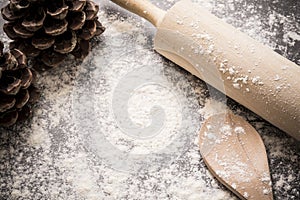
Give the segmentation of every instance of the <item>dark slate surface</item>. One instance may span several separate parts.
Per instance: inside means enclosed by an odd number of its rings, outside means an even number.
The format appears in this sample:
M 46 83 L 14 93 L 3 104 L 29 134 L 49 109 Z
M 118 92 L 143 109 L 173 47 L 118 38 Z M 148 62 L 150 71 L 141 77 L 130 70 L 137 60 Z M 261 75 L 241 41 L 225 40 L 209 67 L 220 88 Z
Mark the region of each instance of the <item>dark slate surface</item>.
M 33 118 L 29 121 L 7 129 L 0 128 L 0 199 L 79 199 L 234 199 L 235 197 L 212 177 L 205 166 L 198 150 L 196 138 L 203 119 L 203 107 L 208 99 L 224 100 L 223 96 L 187 72 L 156 54 L 152 49 L 155 30 L 149 23 L 117 7 L 108 1 L 96 1 L 101 4 L 100 20 L 108 28 L 104 34 L 93 41 L 93 49 L 88 58 L 81 64 L 73 63 L 71 59 L 58 69 L 48 71 L 40 74 L 38 84 L 42 92 L 42 97 L 36 106 Z M 232 1 L 210 0 L 194 0 L 225 20 L 254 38 L 269 46 L 282 55 L 300 65 L 300 1 L 284 0 L 242 0 Z M 274 199 L 300 199 L 300 152 L 299 143 L 232 100 L 226 99 L 229 108 L 247 119 L 261 135 L 266 145 L 273 185 Z M 166 9 L 177 1 L 166 1 L 152 0 L 155 4 Z M 140 111 L 148 112 L 149 117 L 141 117 Z M 6 36 L 1 34 L 3 40 L 8 43 Z M 121 94 L 115 91 L 126 91 Z M 2 6 L 7 1 L 1 1 Z

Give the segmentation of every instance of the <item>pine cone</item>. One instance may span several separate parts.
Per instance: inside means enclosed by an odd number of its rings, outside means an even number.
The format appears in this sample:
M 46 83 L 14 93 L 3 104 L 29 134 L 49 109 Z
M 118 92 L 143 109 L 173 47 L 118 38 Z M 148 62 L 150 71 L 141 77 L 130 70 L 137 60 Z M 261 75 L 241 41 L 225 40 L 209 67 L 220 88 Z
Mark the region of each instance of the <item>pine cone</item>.
M 28 58 L 36 58 L 37 63 L 42 63 L 49 67 L 54 67 L 59 65 L 65 58 L 67 54 L 71 53 L 77 58 L 82 59 L 87 55 L 90 49 L 90 45 L 89 40 L 95 36 L 101 34 L 105 29 L 99 21 L 97 15 L 99 8 L 100 7 L 90 0 L 10 0 L 10 3 L 4 7 L 1 11 L 3 18 L 8 21 L 3 28 L 8 37 L 13 40 L 10 46 L 11 49 L 17 48 L 26 53 Z
M 29 104 L 36 100 L 37 94 L 38 94 L 35 88 L 31 84 L 33 80 L 33 73 L 27 66 L 26 61 L 26 57 L 20 50 L 16 49 L 12 50 L 9 52 L 3 52 L 4 45 L 0 41 L 0 126 L 9 126 L 15 124 L 15 122 L 19 120 L 23 120 L 31 115 L 31 110 Z

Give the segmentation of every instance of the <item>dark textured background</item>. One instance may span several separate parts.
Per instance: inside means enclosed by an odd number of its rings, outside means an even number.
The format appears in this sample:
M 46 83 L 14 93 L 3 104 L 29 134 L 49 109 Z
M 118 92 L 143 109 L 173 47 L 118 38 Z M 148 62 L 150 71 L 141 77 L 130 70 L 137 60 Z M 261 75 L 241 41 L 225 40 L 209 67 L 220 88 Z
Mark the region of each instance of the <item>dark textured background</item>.
M 101 6 L 99 17 L 107 29 L 104 34 L 93 41 L 92 53 L 81 65 L 69 61 L 61 68 L 42 73 L 38 84 L 42 92 L 42 96 L 36 107 L 33 119 L 8 129 L 0 128 L 0 199 L 113 199 L 226 199 L 234 198 L 230 192 L 219 184 L 211 177 L 200 156 L 196 144 L 192 142 L 197 136 L 203 117 L 200 111 L 209 96 L 218 100 L 221 95 L 217 91 L 209 93 L 205 84 L 185 71 L 156 54 L 152 49 L 155 29 L 148 23 L 105 0 L 96 0 Z M 156 63 L 155 73 L 149 71 L 133 74 L 141 78 L 151 76 L 162 78 L 165 84 L 178 98 L 185 117 L 189 120 L 185 134 L 192 133 L 178 155 L 169 162 L 151 163 L 158 167 L 151 171 L 148 163 L 132 164 L 139 167 L 138 171 L 123 172 L 108 165 L 100 153 L 88 145 L 92 143 L 84 141 L 96 130 L 111 138 L 119 130 L 110 117 L 105 95 L 110 93 L 123 75 L 130 71 L 127 67 L 136 63 L 144 65 L 152 62 Z M 254 38 L 269 46 L 283 56 L 300 65 L 300 0 L 248 0 L 226 1 L 217 0 L 203 1 L 196 1 L 218 16 Z M 227 105 L 235 112 L 246 118 L 262 136 L 266 146 L 269 161 L 275 199 L 300 199 L 300 150 L 298 142 L 228 98 Z M 177 1 L 164 1 L 152 0 L 156 4 L 165 10 Z M 201 183 L 199 189 L 187 186 L 184 180 L 191 180 L 192 185 Z M 173 190 L 186 190 L 187 194 L 176 194 Z M 294 32 L 299 38 L 289 37 L 289 32 Z M 8 43 L 6 36 L 1 33 L 1 38 Z M 132 145 L 116 137 L 126 146 Z M 222 191 L 222 196 L 214 196 Z M 194 193 L 204 195 L 194 197 Z M 7 3 L 1 0 L 1 6 Z M 5 22 L 1 18 L 1 25 Z

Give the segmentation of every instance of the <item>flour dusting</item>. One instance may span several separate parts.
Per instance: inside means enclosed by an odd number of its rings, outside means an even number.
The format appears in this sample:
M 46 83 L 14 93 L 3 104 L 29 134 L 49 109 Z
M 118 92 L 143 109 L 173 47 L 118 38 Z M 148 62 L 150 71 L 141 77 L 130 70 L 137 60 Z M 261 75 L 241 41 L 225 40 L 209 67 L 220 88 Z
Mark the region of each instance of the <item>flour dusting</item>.
M 0 199 L 63 200 L 67 199 L 82 200 L 115 199 L 169 199 L 176 200 L 213 199 L 228 200 L 237 198 L 224 187 L 211 175 L 199 153 L 198 136 L 202 121 L 215 114 L 224 112 L 228 109 L 225 103 L 210 98 L 205 84 L 173 64 L 157 55 L 151 48 L 154 28 L 144 21 L 126 12 L 114 12 L 117 8 L 109 0 L 101 1 L 97 0 L 102 10 L 99 14 L 100 21 L 108 28 L 104 34 L 93 43 L 94 46 L 91 53 L 84 63 L 75 67 L 72 62 L 66 63 L 64 67 L 43 73 L 38 84 L 42 87 L 42 97 L 36 107 L 32 120 L 8 130 L 1 129 L 0 140 Z M 295 49 L 299 43 L 299 33 L 294 15 L 284 15 L 257 2 L 241 0 L 231 1 L 194 0 L 228 22 L 238 27 L 251 36 L 268 45 L 299 64 L 300 60 L 290 49 Z M 299 163 L 300 157 L 295 141 L 237 104 L 232 105 L 238 114 L 245 116 L 262 136 L 268 151 L 275 199 L 299 199 Z M 126 102 L 124 111 L 134 126 L 125 127 L 114 119 L 112 97 L 122 78 L 133 73 L 137 78 L 152 74 L 158 84 L 138 85 Z M 143 132 L 128 132 L 129 128 L 135 127 L 139 130 L 144 130 L 156 120 L 165 122 L 153 129 L 158 130 L 149 140 Z M 91 134 L 97 135 L 105 142 L 94 141 L 100 146 L 103 154 L 99 154 L 90 144 Z M 167 8 L 174 4 L 176 0 L 153 1 L 157 5 Z M 275 38 L 280 34 L 273 29 L 281 27 L 285 31 L 279 40 Z M 147 73 L 139 74 L 134 70 L 143 65 Z M 243 135 L 243 130 L 237 126 L 234 130 Z M 119 154 L 105 147 L 116 149 L 124 154 Z M 109 157 L 104 157 L 105 153 L 114 153 Z M 266 23 L 265 16 L 266 10 L 269 16 Z M 128 170 L 124 169 L 125 165 L 133 167 Z M 243 170 L 243 163 L 239 163 L 239 167 Z M 199 54 L 202 49 L 194 49 Z M 7 44 L 8 39 L 1 35 Z M 150 62 L 156 65 L 144 65 Z M 144 136 L 138 140 L 132 138 Z M 112 157 L 116 163 L 110 162 Z M 151 157 L 157 152 L 162 153 Z M 246 191 L 244 197 L 249 195 Z M 283 71 L 287 69 L 283 65 Z
M 207 100 L 203 109 L 200 111 L 201 113 L 204 117 L 206 119 L 214 115 L 222 113 L 225 113 L 227 110 L 228 109 L 225 103 L 214 99 L 207 99 Z

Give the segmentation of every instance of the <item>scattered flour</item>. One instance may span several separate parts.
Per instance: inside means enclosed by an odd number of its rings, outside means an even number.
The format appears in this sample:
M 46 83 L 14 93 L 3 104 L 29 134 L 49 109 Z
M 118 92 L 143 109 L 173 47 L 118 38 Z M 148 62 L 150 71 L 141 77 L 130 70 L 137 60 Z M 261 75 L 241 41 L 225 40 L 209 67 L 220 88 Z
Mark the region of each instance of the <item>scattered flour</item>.
M 173 194 L 173 199 L 178 200 L 200 200 L 198 199 L 205 200 L 209 200 L 213 198 L 213 199 L 218 200 L 225 200 L 232 199 L 232 198 L 229 194 L 225 192 L 221 192 L 213 189 L 209 189 L 205 187 L 206 184 L 204 180 L 197 180 L 197 179 L 193 177 L 190 177 L 186 178 L 180 179 L 178 184 L 172 185 L 169 189 L 170 193 Z M 184 184 L 179 184 L 179 183 L 183 183 Z
M 99 59 L 93 63 L 85 63 L 86 68 L 78 70 L 66 66 L 67 70 L 63 69 L 45 73 L 39 84 L 44 85 L 42 98 L 36 109 L 33 119 L 24 127 L 20 126 L 2 133 L 0 143 L 0 199 L 42 199 L 57 200 L 72 199 L 76 200 L 121 199 L 173 199 L 177 200 L 216 199 L 237 199 L 216 181 L 207 170 L 199 154 L 197 136 L 193 135 L 187 150 L 167 166 L 155 171 L 149 172 L 144 168 L 137 173 L 129 173 L 116 170 L 108 166 L 104 159 L 100 159 L 84 142 L 88 136 L 88 132 L 81 132 L 74 121 L 74 101 L 86 99 L 74 99 L 74 93 L 80 90 L 84 93 L 97 83 L 99 96 L 107 94 L 114 87 L 107 87 L 107 82 L 119 81 L 113 76 L 123 70 L 128 70 L 119 66 L 109 69 L 110 65 L 104 61 L 113 58 L 117 59 L 127 43 L 121 43 L 125 40 L 136 42 L 132 45 L 146 45 L 148 35 L 140 31 L 138 27 L 146 27 L 145 23 L 131 19 L 119 19 L 116 14 L 108 16 L 102 11 L 99 17 L 107 28 L 103 43 L 98 44 L 93 56 Z M 269 153 L 275 196 L 279 199 L 299 199 L 299 154 L 292 146 L 293 140 L 282 135 L 276 130 L 247 112 L 248 117 L 263 136 Z M 183 107 L 189 107 L 189 115 L 184 115 L 182 119 L 193 122 L 187 131 L 196 132 L 200 125 L 200 120 L 196 116 L 202 116 L 206 119 L 214 114 L 224 112 L 227 108 L 225 104 L 212 99 L 207 99 L 204 108 L 198 106 L 206 97 L 203 88 L 195 78 L 178 71 L 174 68 L 170 71 L 170 63 L 164 62 L 163 74 L 173 83 L 173 90 L 183 87 L 185 91 L 187 102 L 183 102 Z M 243 10 L 253 13 L 253 17 L 246 17 L 244 11 L 234 6 L 245 1 L 230 1 L 194 0 L 230 22 L 234 22 L 253 37 L 275 48 L 277 41 L 273 40 L 274 32 L 263 26 L 260 15 L 251 3 Z M 286 44 L 291 45 L 299 40 L 299 33 L 293 28 L 288 25 L 292 17 L 287 18 L 273 11 L 268 21 L 270 28 L 282 22 L 285 32 L 284 37 Z M 136 122 L 140 127 L 146 127 L 151 121 L 149 117 L 149 109 L 141 110 L 143 118 L 139 118 L 136 114 L 139 110 L 129 101 L 132 120 Z M 158 102 L 166 101 L 162 104 L 166 108 L 167 114 L 172 115 L 178 120 L 178 109 L 172 112 L 170 108 L 176 106 L 177 101 L 171 101 L 172 97 L 171 93 L 167 93 L 166 99 L 162 98 Z M 116 129 L 115 125 L 107 123 L 109 116 L 104 111 L 100 120 L 103 124 L 103 131 L 110 135 L 116 132 L 109 132 Z M 95 63 L 100 68 L 102 79 L 97 82 L 90 81 L 93 67 Z M 91 113 L 82 113 L 82 118 L 86 118 L 86 127 L 92 132 L 95 125 L 89 120 Z M 159 4 L 169 7 L 176 0 L 169 0 Z M 288 46 L 280 44 L 278 48 L 285 52 Z M 134 95 L 132 100 L 142 98 L 142 93 Z M 118 140 L 120 147 L 124 137 L 118 136 Z M 77 80 L 81 73 L 87 79 Z M 110 1 L 98 1 L 97 2 L 109 5 Z M 150 59 L 156 59 L 155 54 L 150 54 Z M 88 82 L 90 87 L 80 85 Z M 126 148 L 132 144 L 122 143 Z M 235 132 L 244 133 L 240 128 Z M 175 83 L 187 83 L 183 86 Z M 99 106 L 103 108 L 110 103 Z M 109 44 L 115 45 L 112 49 Z M 89 98 L 95 98 L 92 94 Z M 101 72 L 102 68 L 106 73 Z M 133 35 L 137 37 L 132 39 Z
M 225 103 L 212 99 L 207 99 L 207 103 L 206 101 L 205 106 L 200 112 L 204 117 L 206 119 L 213 115 L 226 112 L 228 108 L 227 107 Z
M 139 30 L 138 27 L 137 27 L 133 24 L 124 19 L 124 20 L 121 21 L 119 20 L 114 21 L 110 26 L 110 28 L 113 28 L 115 32 L 116 31 L 121 33 L 125 33 L 129 34 L 135 31 L 138 31 Z

